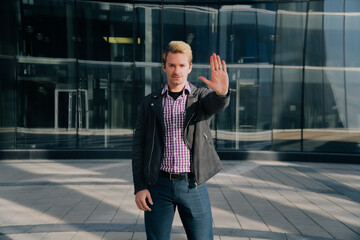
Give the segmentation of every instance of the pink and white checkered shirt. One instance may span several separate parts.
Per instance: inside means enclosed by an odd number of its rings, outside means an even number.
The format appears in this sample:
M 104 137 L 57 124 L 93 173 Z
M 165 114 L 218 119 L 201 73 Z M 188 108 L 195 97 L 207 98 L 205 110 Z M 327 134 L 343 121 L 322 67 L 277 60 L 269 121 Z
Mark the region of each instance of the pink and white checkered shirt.
M 165 126 L 165 144 L 164 157 L 160 169 L 167 172 L 174 173 L 191 172 L 190 150 L 186 146 L 183 139 L 183 127 L 185 119 L 185 113 L 187 97 L 187 93 L 191 93 L 191 89 L 189 84 L 187 83 L 183 92 L 175 101 L 168 93 L 168 85 L 166 84 L 162 91 L 163 97 L 164 120 Z

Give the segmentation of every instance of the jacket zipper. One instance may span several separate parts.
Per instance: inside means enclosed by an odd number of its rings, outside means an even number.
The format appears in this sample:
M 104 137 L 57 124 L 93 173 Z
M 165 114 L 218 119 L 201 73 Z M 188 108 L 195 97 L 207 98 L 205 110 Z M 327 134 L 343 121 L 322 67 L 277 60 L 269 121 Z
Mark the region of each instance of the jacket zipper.
M 185 133 L 188 126 L 195 113 L 194 111 L 190 118 L 187 124 L 184 129 L 183 136 L 184 141 L 186 146 L 188 146 L 189 150 L 190 149 L 188 145 L 188 144 L 185 139 L 186 139 L 185 137 Z M 198 185 L 195 173 L 195 171 L 193 172 L 194 176 L 195 184 L 196 188 L 196 190 Z M 195 166 L 194 162 L 193 164 L 193 168 Z
M 154 116 L 154 120 L 153 133 L 152 142 L 152 146 L 151 150 L 149 163 L 148 166 L 148 175 L 150 176 L 150 168 L 153 152 L 154 146 L 155 130 L 156 116 Z M 148 182 L 150 186 L 150 177 L 149 176 Z
M 184 129 L 183 136 L 184 142 L 186 145 L 187 146 L 188 145 L 186 141 L 184 140 L 186 139 L 185 136 L 186 129 L 188 126 L 195 113 L 195 111 L 191 116 L 187 124 Z

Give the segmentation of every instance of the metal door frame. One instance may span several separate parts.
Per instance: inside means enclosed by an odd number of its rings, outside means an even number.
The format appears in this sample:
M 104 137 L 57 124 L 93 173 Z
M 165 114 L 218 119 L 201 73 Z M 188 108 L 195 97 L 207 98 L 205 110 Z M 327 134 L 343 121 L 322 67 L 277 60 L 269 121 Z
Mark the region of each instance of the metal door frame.
M 87 131 L 89 127 L 89 120 L 88 103 L 88 99 L 87 90 L 85 89 L 55 89 L 55 111 L 54 126 L 56 131 L 61 130 L 67 131 L 79 129 L 77 130 L 83 130 L 85 129 Z M 68 128 L 59 128 L 58 125 L 58 116 L 59 92 L 65 92 L 69 93 L 68 119 Z M 74 93 L 76 94 L 75 113 L 75 123 L 74 128 L 71 128 L 72 116 L 72 97 L 70 93 Z M 82 129 L 82 117 L 81 119 L 83 109 L 82 106 L 81 96 L 81 92 L 84 92 L 85 100 L 85 111 L 86 127 Z

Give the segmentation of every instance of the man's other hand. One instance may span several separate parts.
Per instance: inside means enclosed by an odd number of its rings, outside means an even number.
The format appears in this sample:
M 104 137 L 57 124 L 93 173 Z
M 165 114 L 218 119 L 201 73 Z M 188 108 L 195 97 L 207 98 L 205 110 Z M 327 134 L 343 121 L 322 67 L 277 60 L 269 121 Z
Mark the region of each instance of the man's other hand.
M 152 199 L 150 193 L 147 189 L 143 190 L 142 190 L 136 193 L 135 197 L 135 201 L 137 206 L 140 210 L 147 211 L 151 211 L 151 210 L 147 203 L 150 203 L 148 204 L 153 205 Z

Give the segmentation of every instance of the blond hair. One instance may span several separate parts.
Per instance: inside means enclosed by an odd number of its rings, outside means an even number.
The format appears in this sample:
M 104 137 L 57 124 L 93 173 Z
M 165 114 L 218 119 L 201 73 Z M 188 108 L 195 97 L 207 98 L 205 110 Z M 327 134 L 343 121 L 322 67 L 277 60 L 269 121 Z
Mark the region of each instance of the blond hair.
M 184 54 L 187 56 L 189 63 L 189 65 L 191 65 L 193 56 L 192 55 L 192 51 L 190 45 L 182 41 L 171 41 L 168 45 L 166 49 L 163 54 L 163 61 L 164 67 L 166 64 L 166 59 L 169 52 L 174 53 L 179 53 Z

